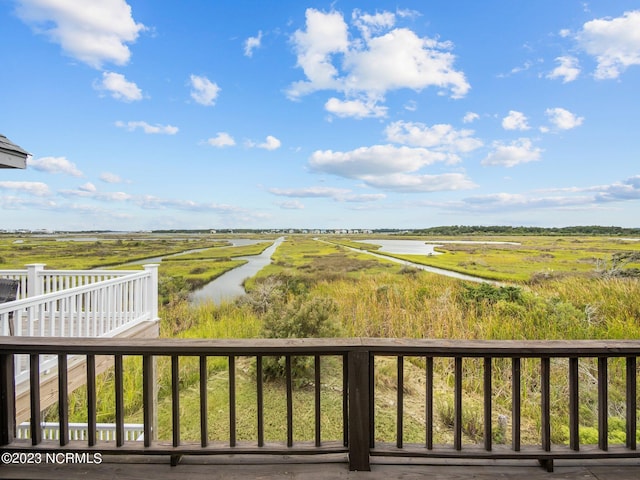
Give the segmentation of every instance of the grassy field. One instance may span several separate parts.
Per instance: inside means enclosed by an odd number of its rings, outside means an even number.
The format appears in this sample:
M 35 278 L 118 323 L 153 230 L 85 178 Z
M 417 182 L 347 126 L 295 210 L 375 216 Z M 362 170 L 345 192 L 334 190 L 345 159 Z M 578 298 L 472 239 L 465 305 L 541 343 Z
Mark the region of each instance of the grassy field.
M 605 237 L 522 237 L 497 240 L 517 242 L 521 245 L 487 245 L 443 244 L 443 255 L 407 259 L 508 282 L 506 287 L 468 283 L 414 269 L 345 248 L 352 240 L 336 237 L 331 244 L 303 236 L 289 236 L 276 252 L 272 263 L 246 284 L 250 292 L 243 300 L 218 306 L 208 304 L 192 307 L 178 297 L 161 308 L 161 332 L 165 337 L 216 338 L 245 338 L 300 334 L 383 337 L 474 339 L 640 339 L 640 279 L 632 275 L 638 263 L 616 264 L 621 254 L 636 254 L 640 243 Z M 424 434 L 424 372 L 421 358 L 407 358 L 405 365 L 405 442 L 422 442 Z M 376 361 L 376 438 L 389 441 L 395 432 L 396 360 L 382 357 Z M 474 360 L 464 360 L 464 429 L 466 443 L 480 441 L 482 433 L 482 367 Z M 228 433 L 227 359 L 209 362 L 210 438 L 223 440 Z M 436 442 L 451 441 L 453 405 L 453 366 L 446 360 L 435 363 Z M 523 442 L 539 437 L 539 364 L 523 359 Z M 238 410 L 242 409 L 238 438 L 255 436 L 254 359 L 245 358 L 238 362 Z M 560 360 L 552 362 L 552 441 L 567 442 L 567 362 Z M 596 363 L 581 360 L 581 435 L 584 443 L 592 443 L 596 436 Z M 197 397 L 198 365 L 185 358 L 180 367 L 183 438 L 197 438 L 198 424 L 192 413 Z M 224 253 L 226 246 L 163 262 L 164 275 L 173 281 L 181 275 L 198 275 L 195 270 L 227 261 L 240 250 Z M 624 366 L 613 360 L 609 366 L 610 442 L 619 443 L 624 434 Z M 510 417 L 509 366 L 497 360 L 494 366 L 494 441 L 509 442 L 511 429 L 500 428 L 499 416 Z M 340 418 L 341 370 L 335 361 L 326 363 L 322 391 L 327 417 Z M 268 438 L 282 438 L 283 384 L 278 379 L 266 383 L 265 398 L 269 421 Z M 313 391 L 303 376 L 295 393 L 295 439 L 311 438 L 308 416 Z M 169 359 L 159 359 L 159 435 L 166 438 L 170 435 Z M 127 399 L 128 421 L 140 420 L 140 367 L 132 358 L 127 366 L 132 395 Z M 110 394 L 113 390 L 108 373 L 103 380 L 100 421 L 112 421 Z M 72 418 L 81 422 L 86 413 L 81 390 Z M 326 438 L 341 438 L 341 425 L 323 424 Z M 318 324 L 305 324 L 305 318 L 311 319 Z M 22 264 L 31 262 L 23 255 Z
M 604 271 L 610 268 L 615 255 L 627 252 L 640 253 L 640 241 L 617 238 L 595 237 L 517 236 L 483 237 L 449 237 L 422 239 L 427 243 L 438 245 L 436 251 L 441 255 L 402 255 L 377 252 L 379 246 L 355 241 L 339 237 L 334 240 L 337 244 L 363 249 L 425 265 L 441 268 L 494 280 L 524 283 L 534 281 L 539 278 L 575 275 L 589 273 L 599 270 Z M 629 268 L 640 268 L 640 262 L 628 264 Z M 486 242 L 488 243 L 443 243 L 460 241 Z M 402 237 L 406 239 L 414 239 L 411 237 Z

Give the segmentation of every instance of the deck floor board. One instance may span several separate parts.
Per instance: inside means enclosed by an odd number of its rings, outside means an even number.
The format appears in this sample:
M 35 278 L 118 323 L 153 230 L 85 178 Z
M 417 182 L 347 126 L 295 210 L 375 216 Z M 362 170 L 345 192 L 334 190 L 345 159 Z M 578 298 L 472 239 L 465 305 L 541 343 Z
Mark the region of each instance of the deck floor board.
M 168 479 L 195 480 L 223 479 L 238 480 L 252 479 L 271 480 L 294 479 L 315 480 L 336 479 L 383 480 L 401 479 L 406 480 L 421 479 L 444 480 L 521 480 L 525 478 L 529 480 L 635 480 L 640 478 L 640 460 L 589 461 L 557 461 L 555 471 L 549 474 L 534 461 L 505 462 L 495 461 L 456 463 L 449 461 L 422 463 L 414 461 L 398 464 L 374 463 L 370 472 L 349 472 L 346 463 L 335 461 L 304 462 L 289 458 L 270 458 L 267 463 L 264 459 L 210 458 L 186 458 L 178 465 L 172 468 L 168 458 L 133 459 L 121 456 L 109 457 L 104 456 L 101 464 L 0 465 L 0 478 L 40 480 L 75 479 L 107 480 L 116 479 L 145 479 L 164 480 Z

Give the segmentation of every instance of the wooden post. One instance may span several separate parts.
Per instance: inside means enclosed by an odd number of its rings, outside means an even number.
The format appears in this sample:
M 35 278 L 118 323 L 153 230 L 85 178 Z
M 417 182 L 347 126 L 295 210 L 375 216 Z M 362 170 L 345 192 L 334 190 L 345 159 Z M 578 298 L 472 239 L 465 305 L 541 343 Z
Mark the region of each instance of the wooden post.
M 349 409 L 348 413 L 349 443 L 349 467 L 351 471 L 370 471 L 369 453 L 370 421 L 370 413 L 369 368 L 370 356 L 369 351 L 349 351 L 348 356 L 348 403 Z
M 15 387 L 14 356 L 10 354 L 2 354 L 0 357 L 0 445 L 8 445 L 13 442 L 15 436 L 16 422 L 15 399 Z

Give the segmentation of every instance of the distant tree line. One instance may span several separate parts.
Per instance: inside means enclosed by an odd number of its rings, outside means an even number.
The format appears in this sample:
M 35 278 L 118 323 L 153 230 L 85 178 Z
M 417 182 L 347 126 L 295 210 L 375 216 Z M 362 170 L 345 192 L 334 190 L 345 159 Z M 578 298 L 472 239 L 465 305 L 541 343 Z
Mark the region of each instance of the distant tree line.
M 640 228 L 626 228 L 611 226 L 597 226 L 599 225 L 585 226 L 553 227 L 501 226 L 471 226 L 456 225 L 452 226 L 441 226 L 415 230 L 406 233 L 414 234 L 439 236 L 474 235 L 556 235 L 560 236 L 581 235 L 631 236 L 635 236 L 640 235 Z

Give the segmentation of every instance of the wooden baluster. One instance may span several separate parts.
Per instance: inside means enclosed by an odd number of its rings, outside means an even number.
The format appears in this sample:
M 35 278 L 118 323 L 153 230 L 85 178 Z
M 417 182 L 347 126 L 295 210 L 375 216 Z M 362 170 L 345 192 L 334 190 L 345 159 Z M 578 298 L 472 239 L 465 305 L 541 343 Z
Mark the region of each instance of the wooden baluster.
M 636 433 L 637 425 L 637 419 L 636 415 L 637 407 L 637 389 L 636 366 L 637 364 L 636 357 L 627 357 L 626 360 L 626 447 L 635 451 L 637 447 Z
M 575 451 L 579 451 L 580 447 L 579 432 L 579 379 L 578 372 L 579 360 L 576 356 L 569 358 L 569 416 L 570 448 Z
M 199 357 L 199 372 L 200 408 L 200 426 L 201 446 L 205 448 L 208 444 L 208 392 L 207 387 L 208 379 L 207 356 L 203 355 Z
M 484 447 L 487 452 L 492 450 L 492 357 L 485 357 L 484 360 Z
M 426 357 L 426 391 L 425 400 L 426 404 L 425 408 L 426 430 L 426 446 L 429 450 L 433 449 L 433 376 L 433 357 Z

